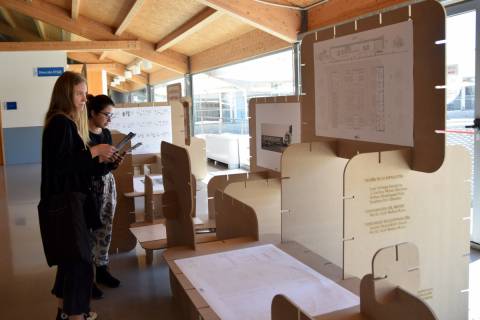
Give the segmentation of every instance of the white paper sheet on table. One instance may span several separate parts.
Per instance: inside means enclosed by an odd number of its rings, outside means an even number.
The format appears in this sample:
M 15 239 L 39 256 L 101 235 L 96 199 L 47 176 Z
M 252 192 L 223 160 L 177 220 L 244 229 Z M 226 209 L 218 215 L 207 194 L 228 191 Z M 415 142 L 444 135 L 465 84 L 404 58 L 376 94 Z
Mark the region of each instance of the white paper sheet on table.
M 242 320 L 251 319 L 266 320 L 271 318 L 271 305 L 273 297 L 278 294 L 284 294 L 306 312 L 311 315 L 319 315 L 351 307 L 359 304 L 359 298 L 355 295 L 272 245 L 264 245 L 255 247 L 230 251 L 214 254 L 176 260 L 176 264 L 220 318 L 224 320 Z

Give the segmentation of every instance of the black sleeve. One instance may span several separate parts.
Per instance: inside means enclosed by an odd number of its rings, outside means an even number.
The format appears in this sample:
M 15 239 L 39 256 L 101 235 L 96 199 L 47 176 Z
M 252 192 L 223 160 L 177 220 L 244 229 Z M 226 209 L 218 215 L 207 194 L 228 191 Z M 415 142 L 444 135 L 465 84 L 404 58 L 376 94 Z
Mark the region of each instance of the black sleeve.
M 97 176 L 102 176 L 116 169 L 117 165 L 114 163 L 100 163 L 98 157 L 95 158 L 94 175 Z M 112 137 L 110 131 L 107 129 L 103 129 L 103 141 L 99 142 L 112 145 Z
M 64 116 L 56 116 L 51 120 L 46 129 L 45 136 L 45 141 L 51 158 L 58 174 L 67 175 L 73 173 L 80 173 L 91 174 L 94 163 L 89 149 L 78 142 L 82 140 L 78 135 L 75 124 L 70 120 Z

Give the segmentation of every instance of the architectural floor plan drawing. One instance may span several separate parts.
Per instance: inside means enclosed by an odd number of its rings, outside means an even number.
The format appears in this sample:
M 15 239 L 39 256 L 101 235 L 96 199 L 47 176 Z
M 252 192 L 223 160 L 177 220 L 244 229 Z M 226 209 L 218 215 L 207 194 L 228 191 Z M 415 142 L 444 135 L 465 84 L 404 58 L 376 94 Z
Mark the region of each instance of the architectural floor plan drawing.
M 413 146 L 413 26 L 411 20 L 396 24 L 329 40 L 319 42 L 314 45 L 315 81 L 316 135 L 321 136 L 359 140 L 400 145 Z
M 310 268 L 273 245 L 264 245 L 254 247 L 183 259 L 175 261 L 179 268 L 221 319 L 228 320 L 266 320 L 271 319 L 271 305 L 273 297 L 278 294 L 285 294 L 310 315 L 319 315 L 351 307 L 359 304 L 359 298 L 348 290 Z

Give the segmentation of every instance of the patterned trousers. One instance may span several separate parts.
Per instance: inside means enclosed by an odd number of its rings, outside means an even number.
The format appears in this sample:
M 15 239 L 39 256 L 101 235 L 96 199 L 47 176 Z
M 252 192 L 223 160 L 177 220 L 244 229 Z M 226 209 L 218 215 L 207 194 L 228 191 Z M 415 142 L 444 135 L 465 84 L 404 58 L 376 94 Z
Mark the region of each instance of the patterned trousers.
M 112 227 L 116 204 L 116 189 L 114 177 L 112 173 L 108 173 L 100 179 L 93 181 L 93 189 L 98 200 L 98 203 L 100 207 L 100 219 L 102 223 L 102 227 L 93 232 L 93 250 L 94 264 L 97 266 L 106 266 L 109 262 L 109 257 L 108 253 L 112 237 Z

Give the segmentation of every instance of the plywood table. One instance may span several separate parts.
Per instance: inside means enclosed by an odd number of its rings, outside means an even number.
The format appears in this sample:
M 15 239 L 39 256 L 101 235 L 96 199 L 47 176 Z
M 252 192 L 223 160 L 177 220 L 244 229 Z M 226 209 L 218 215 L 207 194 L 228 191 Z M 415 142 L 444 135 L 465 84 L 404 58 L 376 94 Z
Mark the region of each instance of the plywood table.
M 182 259 L 203 256 L 211 254 L 232 252 L 234 250 L 263 246 L 266 242 L 252 241 L 252 238 L 237 238 L 228 240 L 197 244 L 195 251 L 185 247 L 178 247 L 167 249 L 164 253 L 164 257 L 170 269 L 171 287 L 174 298 L 179 305 L 185 319 L 197 319 L 199 315 L 204 319 L 221 319 L 214 308 L 209 304 L 198 290 L 203 288 L 196 288 L 180 267 Z M 342 270 L 326 260 L 295 243 L 288 243 L 286 244 L 278 244 L 276 247 L 309 267 L 319 273 L 319 277 L 327 278 L 337 289 L 342 290 L 354 297 L 358 292 L 360 280 L 355 278 L 354 279 L 342 280 Z M 249 273 L 245 269 L 245 277 L 242 279 L 246 282 L 250 281 Z M 270 309 L 271 300 L 268 305 L 262 307 Z M 235 283 L 242 283 L 237 279 Z

